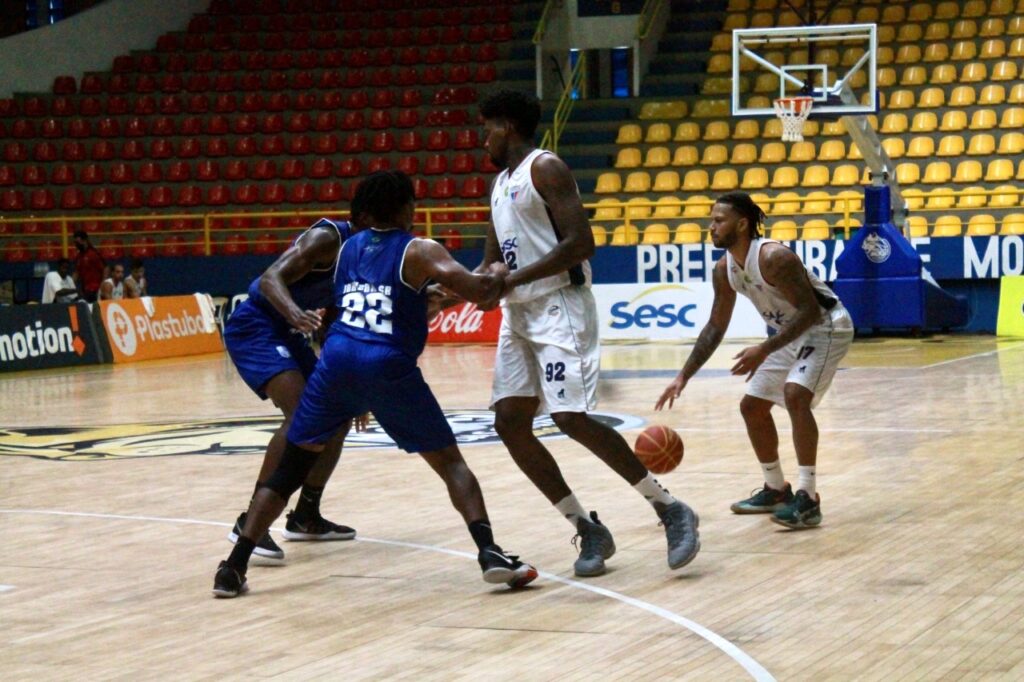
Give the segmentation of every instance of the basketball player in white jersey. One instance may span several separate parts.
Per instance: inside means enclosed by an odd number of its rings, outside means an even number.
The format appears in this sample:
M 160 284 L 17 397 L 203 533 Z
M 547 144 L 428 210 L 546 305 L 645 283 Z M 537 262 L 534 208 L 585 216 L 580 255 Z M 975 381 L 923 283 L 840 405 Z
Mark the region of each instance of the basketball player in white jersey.
M 852 319 L 834 292 L 807 269 L 793 251 L 775 241 L 760 237 L 759 228 L 766 216 L 746 193 L 736 192 L 721 196 L 712 208 L 710 229 L 714 245 L 727 251 L 717 262 L 713 272 L 714 300 L 710 317 L 683 368 L 657 401 L 655 408 L 671 407 L 686 385 L 718 347 L 729 324 L 738 292 L 748 297 L 769 326 L 778 332 L 761 343 L 736 354 L 732 374 L 747 375 L 748 387 L 739 407 L 750 439 L 765 476 L 765 487 L 730 507 L 737 514 L 772 513 L 771 521 L 796 530 L 816 526 L 821 523 L 820 497 L 816 491 L 817 425 L 812 411 L 828 390 L 839 364 L 853 341 Z M 776 403 L 789 411 L 799 470 L 799 485 L 795 494 L 784 478 L 778 455 L 778 434 L 770 411 Z
M 540 116 L 540 104 L 531 94 L 503 90 L 486 99 L 481 108 L 485 127 L 485 149 L 502 170 L 491 186 L 491 221 L 481 270 L 496 262 L 505 262 L 510 270 L 503 296 L 503 318 L 496 357 L 491 406 L 496 413 L 495 428 L 520 468 L 573 526 L 581 542 L 574 570 L 578 576 L 596 576 L 605 572 L 605 561 L 616 552 L 612 535 L 593 512 L 588 514 L 566 483 L 552 455 L 532 433 L 533 420 L 536 414 L 549 414 L 561 431 L 594 453 L 649 501 L 666 527 L 669 566 L 674 569 L 687 565 L 699 551 L 698 517 L 690 508 L 667 492 L 644 467 L 619 433 L 587 415 L 595 406 L 600 354 L 596 305 L 590 287 L 589 258 L 594 250 L 593 236 L 573 178 L 566 164 L 554 154 L 535 148 L 533 138 Z
M 111 269 L 111 276 L 103 281 L 100 286 L 99 295 L 99 300 L 120 300 L 125 297 L 124 280 L 124 266 L 121 264 L 115 264 Z

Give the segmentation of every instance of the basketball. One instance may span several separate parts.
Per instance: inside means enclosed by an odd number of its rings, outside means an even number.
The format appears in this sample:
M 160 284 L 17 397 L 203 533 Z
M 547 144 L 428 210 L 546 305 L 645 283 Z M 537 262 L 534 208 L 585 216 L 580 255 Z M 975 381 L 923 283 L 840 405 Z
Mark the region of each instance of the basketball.
M 676 431 L 666 426 L 658 425 L 652 425 L 643 430 L 638 437 L 634 449 L 638 458 L 651 473 L 660 474 L 671 472 L 678 466 L 683 457 L 684 448 L 682 440 Z

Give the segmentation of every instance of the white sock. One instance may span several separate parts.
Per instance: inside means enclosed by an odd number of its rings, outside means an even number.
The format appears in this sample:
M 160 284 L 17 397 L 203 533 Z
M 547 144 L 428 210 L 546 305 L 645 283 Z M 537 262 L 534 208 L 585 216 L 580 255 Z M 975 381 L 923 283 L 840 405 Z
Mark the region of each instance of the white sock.
M 799 483 L 798 490 L 804 490 L 813 501 L 816 495 L 816 466 L 798 466 L 799 476 Z
M 633 486 L 637 491 L 643 495 L 652 506 L 661 505 L 668 505 L 674 503 L 676 500 L 654 477 L 652 473 L 648 472 L 645 478 Z
M 785 480 L 780 461 L 777 458 L 774 462 L 768 463 L 761 463 L 764 474 L 765 481 L 768 486 L 774 490 L 782 490 L 785 486 Z
M 577 527 L 579 518 L 589 520 L 589 516 L 574 494 L 571 494 L 555 504 L 556 509 L 570 522 L 574 529 Z

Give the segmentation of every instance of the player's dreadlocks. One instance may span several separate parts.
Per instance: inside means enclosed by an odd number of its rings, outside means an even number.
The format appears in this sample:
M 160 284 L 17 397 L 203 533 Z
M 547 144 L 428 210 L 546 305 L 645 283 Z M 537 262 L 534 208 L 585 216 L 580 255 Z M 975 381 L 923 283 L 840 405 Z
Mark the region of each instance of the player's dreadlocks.
M 541 111 L 539 100 L 532 94 L 525 92 L 513 90 L 500 90 L 486 97 L 480 108 L 481 115 L 486 119 L 504 119 L 510 122 L 518 134 L 526 139 L 531 139 L 534 135 L 540 119 Z
M 381 223 L 392 223 L 396 221 L 402 209 L 416 198 L 411 179 L 405 173 L 395 170 L 373 172 L 359 183 L 351 203 L 351 215 L 355 218 L 363 214 L 368 214 Z
M 747 219 L 750 238 L 754 239 L 761 236 L 760 228 L 764 223 L 766 219 L 766 215 L 762 208 L 754 202 L 749 194 L 742 192 L 730 192 L 717 198 L 716 203 L 720 203 L 729 205 Z

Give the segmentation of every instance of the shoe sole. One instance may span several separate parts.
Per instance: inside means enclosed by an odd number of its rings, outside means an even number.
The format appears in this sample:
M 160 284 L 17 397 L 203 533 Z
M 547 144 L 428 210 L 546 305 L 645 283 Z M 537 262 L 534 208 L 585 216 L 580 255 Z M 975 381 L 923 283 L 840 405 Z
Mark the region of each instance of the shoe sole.
M 537 577 L 537 571 L 532 567 L 523 566 L 518 569 L 512 569 L 501 567 L 497 567 L 489 569 L 483 572 L 483 578 L 485 582 L 492 584 L 507 584 L 512 587 L 519 587 L 527 584 Z M 525 567 L 526 573 L 521 573 Z
M 607 572 L 606 566 L 602 563 L 600 567 L 591 571 L 582 571 L 574 566 L 574 575 L 578 577 L 595 577 L 603 575 Z
M 214 596 L 217 598 L 235 598 L 248 591 L 248 584 L 244 582 L 238 591 L 219 589 L 214 587 L 212 591 Z
M 769 514 L 779 510 L 787 506 L 783 503 L 780 503 L 771 507 L 764 507 L 760 508 L 754 507 L 742 507 L 735 504 L 731 505 L 730 509 L 733 513 L 741 515 L 760 514 Z
M 286 529 L 282 533 L 283 538 L 290 541 L 338 541 L 351 540 L 356 537 L 356 532 L 346 533 L 337 533 L 333 532 L 324 534 L 316 534 L 296 532 L 290 531 Z
M 283 561 L 285 557 L 284 551 L 275 552 L 256 546 L 253 551 L 253 554 L 264 559 L 279 561 Z M 239 536 L 233 530 L 227 535 L 227 539 L 233 544 L 237 544 L 238 538 Z
M 778 518 L 773 515 L 770 520 L 774 523 L 793 530 L 800 530 L 816 528 L 821 524 L 821 518 L 819 518 L 815 521 L 811 522 L 806 522 L 802 521 L 797 523 L 792 523 Z

